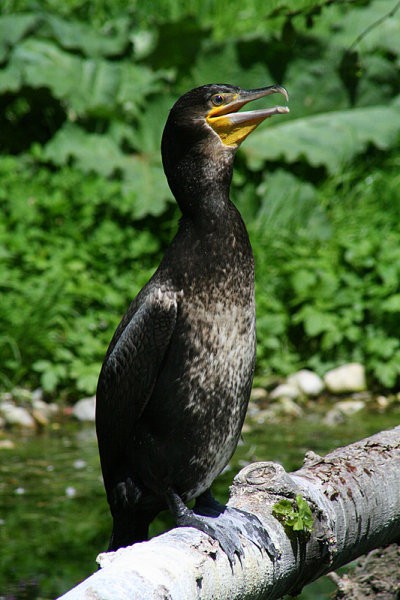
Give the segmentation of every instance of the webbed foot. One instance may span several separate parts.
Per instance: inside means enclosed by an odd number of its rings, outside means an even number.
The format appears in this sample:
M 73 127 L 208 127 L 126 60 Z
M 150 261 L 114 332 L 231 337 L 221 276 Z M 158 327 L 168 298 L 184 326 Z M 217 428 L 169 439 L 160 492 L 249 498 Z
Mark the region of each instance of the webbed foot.
M 237 509 L 221 505 L 212 497 L 210 493 L 206 493 L 199 497 L 193 510 L 188 509 L 178 495 L 171 492 L 169 499 L 170 510 L 174 515 L 178 526 L 184 526 L 193 527 L 202 531 L 217 541 L 227 556 L 232 568 L 236 557 L 240 560 L 244 553 L 241 537 L 247 539 L 257 546 L 260 551 L 265 550 L 272 560 L 278 559 L 279 554 L 272 541 L 259 519 L 253 514 Z

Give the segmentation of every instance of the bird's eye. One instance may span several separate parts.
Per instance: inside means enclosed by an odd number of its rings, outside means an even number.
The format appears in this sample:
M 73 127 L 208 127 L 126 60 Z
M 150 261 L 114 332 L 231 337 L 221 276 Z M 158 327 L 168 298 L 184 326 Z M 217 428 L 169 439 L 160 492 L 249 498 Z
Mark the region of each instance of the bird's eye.
M 218 94 L 214 94 L 211 99 L 212 103 L 216 106 L 220 106 L 224 103 L 224 99 L 222 95 Z

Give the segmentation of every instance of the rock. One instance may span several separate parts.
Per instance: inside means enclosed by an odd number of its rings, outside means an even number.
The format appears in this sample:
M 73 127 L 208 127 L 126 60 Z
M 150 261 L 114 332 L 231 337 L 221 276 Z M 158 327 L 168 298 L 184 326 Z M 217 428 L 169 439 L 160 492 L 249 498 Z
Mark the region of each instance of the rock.
M 42 388 L 37 388 L 32 392 L 31 397 L 32 403 L 34 403 L 36 401 L 41 401 L 43 402 L 44 393 Z
M 286 417 L 297 418 L 303 416 L 303 411 L 301 407 L 297 405 L 293 399 L 287 397 L 283 397 L 278 400 L 265 409 L 258 411 L 252 418 L 252 420 L 261 425 L 265 423 L 278 423 Z
M 248 434 L 252 432 L 252 428 L 249 424 L 249 423 L 245 421 L 242 427 L 242 435 L 244 435 Z
M 57 404 L 53 403 L 47 403 L 40 398 L 32 398 L 32 404 L 33 412 L 40 413 L 44 419 L 49 420 L 53 417 L 59 412 L 59 408 Z
M 95 396 L 87 398 L 84 398 L 80 400 L 73 406 L 72 413 L 74 417 L 81 421 L 95 422 Z
M 365 408 L 366 404 L 363 400 L 347 400 L 345 401 L 341 401 L 336 403 L 334 407 L 327 413 L 324 419 L 324 423 L 331 426 L 336 425 L 343 422 L 345 418 L 353 415 Z
M 301 407 L 296 404 L 293 399 L 286 396 L 279 399 L 279 402 L 274 406 L 275 410 L 275 416 L 288 416 L 297 418 L 303 416 L 303 411 Z
M 364 409 L 366 405 L 364 401 L 360 400 L 346 400 L 335 403 L 335 409 L 340 411 L 346 416 L 350 416 Z
M 344 422 L 345 418 L 343 414 L 339 411 L 334 408 L 329 411 L 328 412 L 323 419 L 323 423 L 328 426 L 332 426 L 332 427 Z
M 252 417 L 256 415 L 260 412 L 261 408 L 259 404 L 250 400 L 249 404 L 248 405 L 247 412 L 246 414 L 250 417 Z
M 31 390 L 25 388 L 17 387 L 12 390 L 11 394 L 13 399 L 18 405 L 24 403 L 30 403 L 30 402 L 32 398 L 32 394 Z
M 366 385 L 365 370 L 363 365 L 358 363 L 349 363 L 329 371 L 325 374 L 324 379 L 327 388 L 329 392 L 336 394 L 359 392 L 366 390 Z
M 271 400 L 275 400 L 284 398 L 288 398 L 293 400 L 300 397 L 301 393 L 298 387 L 292 384 L 286 383 L 278 385 L 274 390 L 272 390 L 269 395 Z
M 251 396 L 251 401 L 256 402 L 260 402 L 267 401 L 268 399 L 268 394 L 266 390 L 264 388 L 260 387 L 256 387 L 252 389 Z
M 10 402 L 3 402 L 0 406 L 0 412 L 4 419 L 7 425 L 17 426 L 29 429 L 35 429 L 35 422 L 33 418 L 30 414 L 26 409 L 22 407 L 16 406 Z
M 0 450 L 3 449 L 14 449 L 15 447 L 15 445 L 13 441 L 9 439 L 2 439 L 4 440 L 0 440 Z
M 276 422 L 276 417 L 275 412 L 272 408 L 269 408 L 258 411 L 256 415 L 254 415 L 253 419 L 257 424 L 262 425 L 266 423 L 271 423 Z
M 33 409 L 32 411 L 32 415 L 37 424 L 42 427 L 46 427 L 49 423 L 49 419 L 47 417 L 43 412 L 37 409 Z
M 386 396 L 380 395 L 378 397 L 377 395 L 376 401 L 377 405 L 380 410 L 386 410 L 390 405 L 390 400 Z
M 318 396 L 324 389 L 325 385 L 322 379 L 317 374 L 312 371 L 305 369 L 303 369 L 288 377 L 287 382 L 290 385 L 297 386 L 301 393 L 307 396 L 314 397 Z

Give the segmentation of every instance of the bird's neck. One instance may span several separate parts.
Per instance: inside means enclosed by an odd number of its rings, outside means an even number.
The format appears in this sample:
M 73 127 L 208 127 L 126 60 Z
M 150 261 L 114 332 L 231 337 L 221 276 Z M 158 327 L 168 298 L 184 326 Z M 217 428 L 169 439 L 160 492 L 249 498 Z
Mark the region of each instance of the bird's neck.
M 164 164 L 169 185 L 184 216 L 200 221 L 212 221 L 221 219 L 230 205 L 229 192 L 233 170 L 233 152 L 219 149 L 218 153 L 210 151 L 204 153 L 202 148 L 194 148 L 175 157 L 172 165 Z

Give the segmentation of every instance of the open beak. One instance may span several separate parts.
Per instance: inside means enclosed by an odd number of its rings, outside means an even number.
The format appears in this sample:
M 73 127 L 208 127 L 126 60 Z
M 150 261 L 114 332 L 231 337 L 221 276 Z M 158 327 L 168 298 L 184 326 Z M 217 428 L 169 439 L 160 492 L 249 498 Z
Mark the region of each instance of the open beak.
M 290 109 L 286 106 L 277 106 L 269 108 L 238 112 L 244 105 L 251 101 L 276 93 L 281 93 L 288 102 L 288 94 L 284 87 L 276 85 L 250 90 L 242 90 L 229 102 L 220 106 L 213 107 L 209 112 L 206 118 L 207 122 L 218 135 L 223 143 L 228 146 L 236 147 L 264 120 L 274 115 L 288 113 Z

